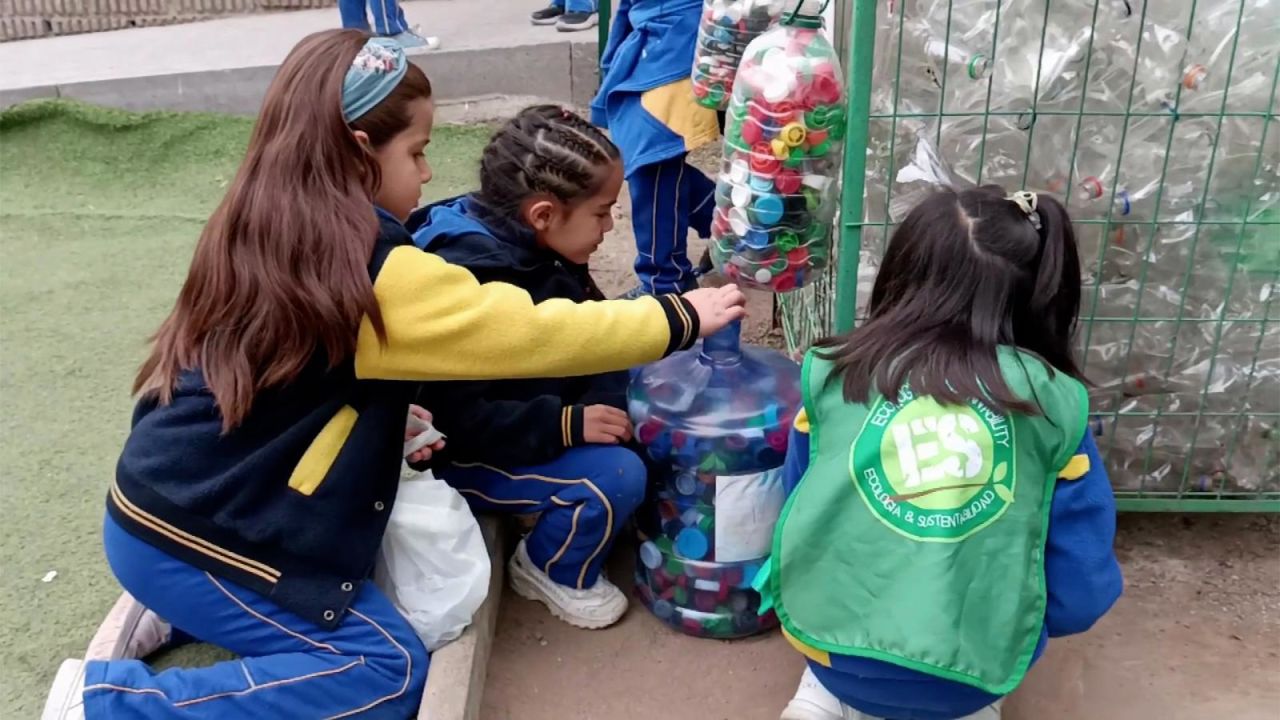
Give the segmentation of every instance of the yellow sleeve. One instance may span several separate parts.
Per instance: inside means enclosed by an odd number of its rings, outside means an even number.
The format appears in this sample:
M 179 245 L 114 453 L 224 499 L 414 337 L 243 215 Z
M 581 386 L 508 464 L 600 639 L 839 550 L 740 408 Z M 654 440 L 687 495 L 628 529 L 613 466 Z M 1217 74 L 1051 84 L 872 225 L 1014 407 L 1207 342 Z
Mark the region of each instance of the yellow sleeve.
M 392 249 L 378 273 L 373 287 L 386 332 L 386 344 L 381 343 L 368 317 L 361 321 L 355 359 L 356 376 L 365 379 L 433 380 L 467 380 L 584 375 L 624 369 L 658 359 L 670 352 L 690 346 L 698 336 L 697 318 L 685 301 L 673 295 L 635 300 L 577 303 L 567 300 L 551 300 L 535 305 L 528 293 L 512 285 L 496 283 L 479 284 L 468 271 L 409 245 Z

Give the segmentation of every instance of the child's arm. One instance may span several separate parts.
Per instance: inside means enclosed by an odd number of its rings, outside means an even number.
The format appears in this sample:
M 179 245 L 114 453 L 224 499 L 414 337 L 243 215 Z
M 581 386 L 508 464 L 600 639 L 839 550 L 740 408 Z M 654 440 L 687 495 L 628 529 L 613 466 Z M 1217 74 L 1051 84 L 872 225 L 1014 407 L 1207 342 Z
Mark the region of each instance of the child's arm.
M 1077 453 L 1061 472 L 1055 486 L 1045 553 L 1045 569 L 1048 600 L 1045 621 L 1050 637 L 1057 637 L 1086 631 L 1111 608 L 1122 592 L 1123 582 L 1120 568 L 1113 549 L 1116 523 L 1116 509 L 1112 489 L 1092 434 L 1086 431 Z
M 569 376 L 623 369 L 649 362 L 691 345 L 701 333 L 741 315 L 740 293 L 731 288 L 717 296 L 708 315 L 713 320 L 704 324 L 690 300 L 675 296 L 577 304 L 569 300 L 553 299 L 535 306 L 527 292 L 503 283 L 479 284 L 469 272 L 409 245 L 391 250 L 378 273 L 373 287 L 387 335 L 381 343 L 368 317 L 361 322 L 355 359 L 356 376 L 364 379 L 455 380 Z
M 627 402 L 627 394 L 630 378 L 629 372 L 621 371 L 589 376 L 583 379 L 586 384 L 586 389 L 575 400 L 575 405 L 584 406 L 599 404 L 607 405 L 626 411 L 628 407 Z
M 434 383 L 424 386 L 423 395 L 437 409 L 435 425 L 450 438 L 447 453 L 450 458 L 467 459 L 484 458 L 485 462 L 503 465 L 529 465 L 550 462 L 570 447 L 582 442 L 582 414 L 571 406 L 565 406 L 559 396 L 547 394 L 526 401 L 485 398 L 493 385 L 487 381 L 453 383 Z
M 807 469 L 809 463 L 810 445 L 809 424 L 806 412 L 802 407 L 796 416 L 791 430 L 786 457 L 784 462 L 782 480 L 784 489 L 788 497 L 795 490 Z

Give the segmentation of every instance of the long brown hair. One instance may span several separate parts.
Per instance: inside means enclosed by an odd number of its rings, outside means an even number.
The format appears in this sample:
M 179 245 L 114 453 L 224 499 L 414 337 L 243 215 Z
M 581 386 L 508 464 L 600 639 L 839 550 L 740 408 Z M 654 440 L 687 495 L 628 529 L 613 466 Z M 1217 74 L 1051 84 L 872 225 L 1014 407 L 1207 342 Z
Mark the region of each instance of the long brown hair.
M 353 355 L 361 318 L 368 316 L 380 339 L 386 336 L 367 267 L 379 229 L 372 203 L 380 182 L 379 166 L 370 152 L 358 142 L 352 130 L 363 130 L 375 149 L 408 126 L 410 101 L 431 96 L 430 85 L 422 71 L 412 64 L 391 96 L 349 126 L 341 115 L 341 92 L 345 74 L 369 35 L 355 30 L 334 30 L 309 35 L 290 52 L 271 83 L 250 138 L 245 157 L 226 194 L 201 233 L 187 277 L 172 311 L 153 337 L 153 346 L 135 381 L 133 391 L 169 403 L 180 371 L 200 368 L 221 413 L 224 432 L 242 423 L 261 390 L 291 383 L 317 354 L 332 368 Z

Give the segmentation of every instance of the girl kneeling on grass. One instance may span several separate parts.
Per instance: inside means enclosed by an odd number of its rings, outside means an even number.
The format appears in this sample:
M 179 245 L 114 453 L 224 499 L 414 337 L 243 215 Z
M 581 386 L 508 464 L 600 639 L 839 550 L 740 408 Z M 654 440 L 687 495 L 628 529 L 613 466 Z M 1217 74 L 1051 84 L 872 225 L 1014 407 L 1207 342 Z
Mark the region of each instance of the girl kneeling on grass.
M 778 523 L 769 568 L 756 581 L 776 610 L 790 642 L 808 658 L 808 668 L 782 720 L 939 720 L 1000 718 L 999 700 L 1017 687 L 1050 638 L 1085 631 L 1109 609 L 1122 591 L 1121 573 L 1113 551 L 1116 512 L 1112 491 L 1088 425 L 1088 399 L 1072 350 L 1080 297 L 1080 266 L 1071 223 L 1063 206 L 1050 197 L 987 187 L 935 193 L 913 210 L 892 237 L 873 289 L 869 321 L 846 336 L 829 339 L 807 355 L 802 375 L 804 406 L 793 433 L 783 479 L 792 492 Z
M 422 380 L 569 375 L 615 370 L 657 359 L 742 315 L 743 297 L 734 288 L 631 302 L 533 304 L 528 293 L 506 284 L 479 285 L 468 272 L 414 247 L 404 225 L 432 174 L 424 157 L 434 113 L 429 82 L 393 42 L 346 29 L 304 38 L 282 65 L 268 91 L 237 177 L 201 235 L 186 282 L 134 384 L 140 399 L 107 501 L 104 542 L 108 563 L 131 598 L 118 603 L 84 661 L 68 660 L 60 669 L 43 716 L 50 719 L 368 717 L 403 719 L 417 713 L 429 656 L 408 623 L 368 579 L 396 495 L 409 400 Z M 155 672 L 138 659 L 179 635 L 225 647 L 242 658 L 206 667 Z
M 541 514 L 530 535 L 520 542 L 510 564 L 511 587 L 520 595 L 544 603 L 554 615 L 578 627 L 602 628 L 619 620 L 628 606 L 627 598 L 601 571 L 611 543 L 645 495 L 646 469 L 638 455 L 622 445 L 632 438 L 626 410 L 627 372 L 613 372 L 569 378 L 430 384 L 421 397 L 435 410 L 437 426 L 452 438 L 446 463 L 436 463 L 435 474 L 462 492 L 477 511 Z M 579 302 L 604 299 L 588 273 L 587 262 L 613 224 L 612 212 L 624 179 L 618 147 L 585 119 L 554 105 L 525 109 L 495 134 L 482 155 L 480 191 L 424 209 L 424 223 L 413 235 L 421 247 L 471 271 L 481 282 L 504 281 L 525 289 L 536 302 L 558 298 Z

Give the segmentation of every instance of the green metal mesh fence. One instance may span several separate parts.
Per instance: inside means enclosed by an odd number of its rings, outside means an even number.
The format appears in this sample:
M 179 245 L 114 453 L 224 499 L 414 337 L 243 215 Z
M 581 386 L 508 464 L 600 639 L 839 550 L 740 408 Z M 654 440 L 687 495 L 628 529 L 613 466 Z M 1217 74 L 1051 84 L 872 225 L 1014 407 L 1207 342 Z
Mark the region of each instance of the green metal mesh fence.
M 854 0 L 849 35 L 850 119 L 838 274 L 783 299 L 783 318 L 789 344 L 800 348 L 832 329 L 851 327 L 860 315 L 889 233 L 922 194 L 939 185 L 997 184 L 1054 193 L 1064 200 L 1076 222 L 1086 274 L 1079 345 L 1092 388 L 1093 428 L 1124 509 L 1280 510 L 1280 304 L 1273 301 L 1280 288 L 1280 130 L 1276 121 L 1280 64 L 1280 6 L 1272 0 Z

